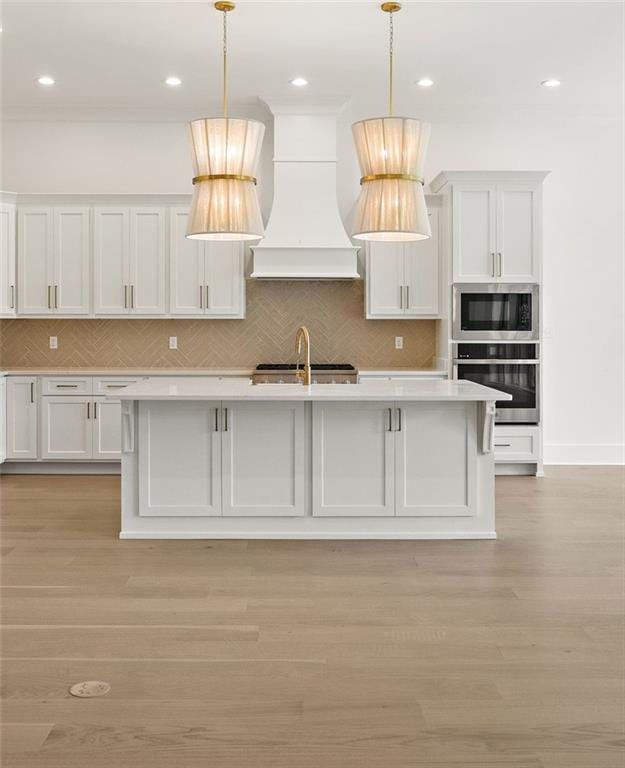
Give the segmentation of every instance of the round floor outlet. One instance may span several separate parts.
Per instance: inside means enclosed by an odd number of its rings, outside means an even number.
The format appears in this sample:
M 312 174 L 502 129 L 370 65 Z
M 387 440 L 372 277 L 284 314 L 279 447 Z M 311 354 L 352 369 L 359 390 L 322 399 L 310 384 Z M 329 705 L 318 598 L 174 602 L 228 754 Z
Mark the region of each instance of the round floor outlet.
M 86 681 L 73 685 L 69 690 L 70 694 L 76 697 L 87 698 L 95 697 L 105 695 L 110 691 L 111 687 L 108 683 L 101 681 Z

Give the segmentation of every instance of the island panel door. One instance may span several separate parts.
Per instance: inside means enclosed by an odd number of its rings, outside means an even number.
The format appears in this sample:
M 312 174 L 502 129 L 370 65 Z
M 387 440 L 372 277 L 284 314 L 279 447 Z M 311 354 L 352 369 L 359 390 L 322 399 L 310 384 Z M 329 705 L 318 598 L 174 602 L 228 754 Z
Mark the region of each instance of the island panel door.
M 301 516 L 305 514 L 305 403 L 263 402 L 224 402 L 221 421 L 223 474 L 223 516 Z
M 394 492 L 394 436 L 392 430 L 392 402 L 324 403 L 314 402 L 313 407 L 313 516 L 391 516 L 395 515 Z
M 467 516 L 476 514 L 476 407 L 474 403 L 454 402 L 420 402 L 406 404 L 396 403 L 395 422 L 396 456 L 395 473 L 396 499 L 397 516 Z
M 139 403 L 139 444 L 141 448 L 139 456 L 139 515 L 146 516 L 184 517 L 195 516 L 216 516 L 221 514 L 221 490 L 220 435 L 218 431 L 218 403 L 161 401 Z

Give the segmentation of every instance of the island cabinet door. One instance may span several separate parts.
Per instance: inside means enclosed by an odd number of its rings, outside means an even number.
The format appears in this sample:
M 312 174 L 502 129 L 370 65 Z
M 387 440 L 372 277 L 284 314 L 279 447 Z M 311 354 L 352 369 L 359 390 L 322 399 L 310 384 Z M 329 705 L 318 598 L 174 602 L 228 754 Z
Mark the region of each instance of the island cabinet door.
M 436 402 L 397 403 L 395 410 L 396 463 L 395 468 L 396 506 L 398 516 L 467 516 L 476 514 L 476 408 L 474 403 Z
M 223 514 L 231 516 L 303 516 L 305 512 L 305 403 L 261 402 L 244 403 L 224 401 L 221 416 L 223 476 Z
M 325 403 L 314 402 L 313 407 L 313 516 L 393 516 L 395 512 L 394 489 L 394 459 L 393 402 Z
M 179 517 L 202 516 L 215 516 L 221 514 L 221 485 L 220 440 L 217 420 L 219 403 L 167 401 L 148 401 L 139 403 L 139 515 L 144 516 Z

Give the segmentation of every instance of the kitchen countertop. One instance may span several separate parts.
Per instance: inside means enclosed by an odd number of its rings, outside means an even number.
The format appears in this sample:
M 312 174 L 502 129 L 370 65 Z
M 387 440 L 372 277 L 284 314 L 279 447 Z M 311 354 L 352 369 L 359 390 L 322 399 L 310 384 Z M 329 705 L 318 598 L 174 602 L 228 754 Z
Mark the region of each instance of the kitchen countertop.
M 0 370 L 0 375 L 39 376 L 155 376 L 223 376 L 230 377 L 241 376 L 248 377 L 254 373 L 255 368 L 108 368 L 86 367 L 82 368 L 70 367 L 21 367 L 17 368 L 8 368 Z M 446 376 L 448 371 L 439 369 L 407 368 L 397 368 L 393 369 L 379 368 L 358 369 L 359 375 L 394 376 L 413 376 L 417 377 L 438 376 Z
M 315 384 L 306 387 L 300 384 L 266 384 L 254 385 L 247 381 L 188 378 L 169 379 L 165 378 L 154 378 L 149 380 L 136 383 L 115 392 L 114 399 L 129 400 L 194 401 L 202 400 L 215 401 L 225 400 L 242 401 L 354 401 L 477 401 L 512 400 L 511 396 L 500 391 L 467 381 L 453 381 L 436 379 L 411 381 L 393 381 L 383 380 L 352 384 Z

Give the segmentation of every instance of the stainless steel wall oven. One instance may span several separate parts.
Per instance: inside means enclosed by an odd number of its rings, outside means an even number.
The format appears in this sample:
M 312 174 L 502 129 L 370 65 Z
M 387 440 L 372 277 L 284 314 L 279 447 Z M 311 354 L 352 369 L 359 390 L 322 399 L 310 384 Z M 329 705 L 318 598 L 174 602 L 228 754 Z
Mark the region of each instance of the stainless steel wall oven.
M 469 380 L 501 391 L 512 395 L 512 401 L 497 401 L 495 421 L 499 423 L 538 424 L 540 419 L 540 373 L 538 345 L 529 343 L 459 343 L 454 345 L 453 375 L 455 379 Z

